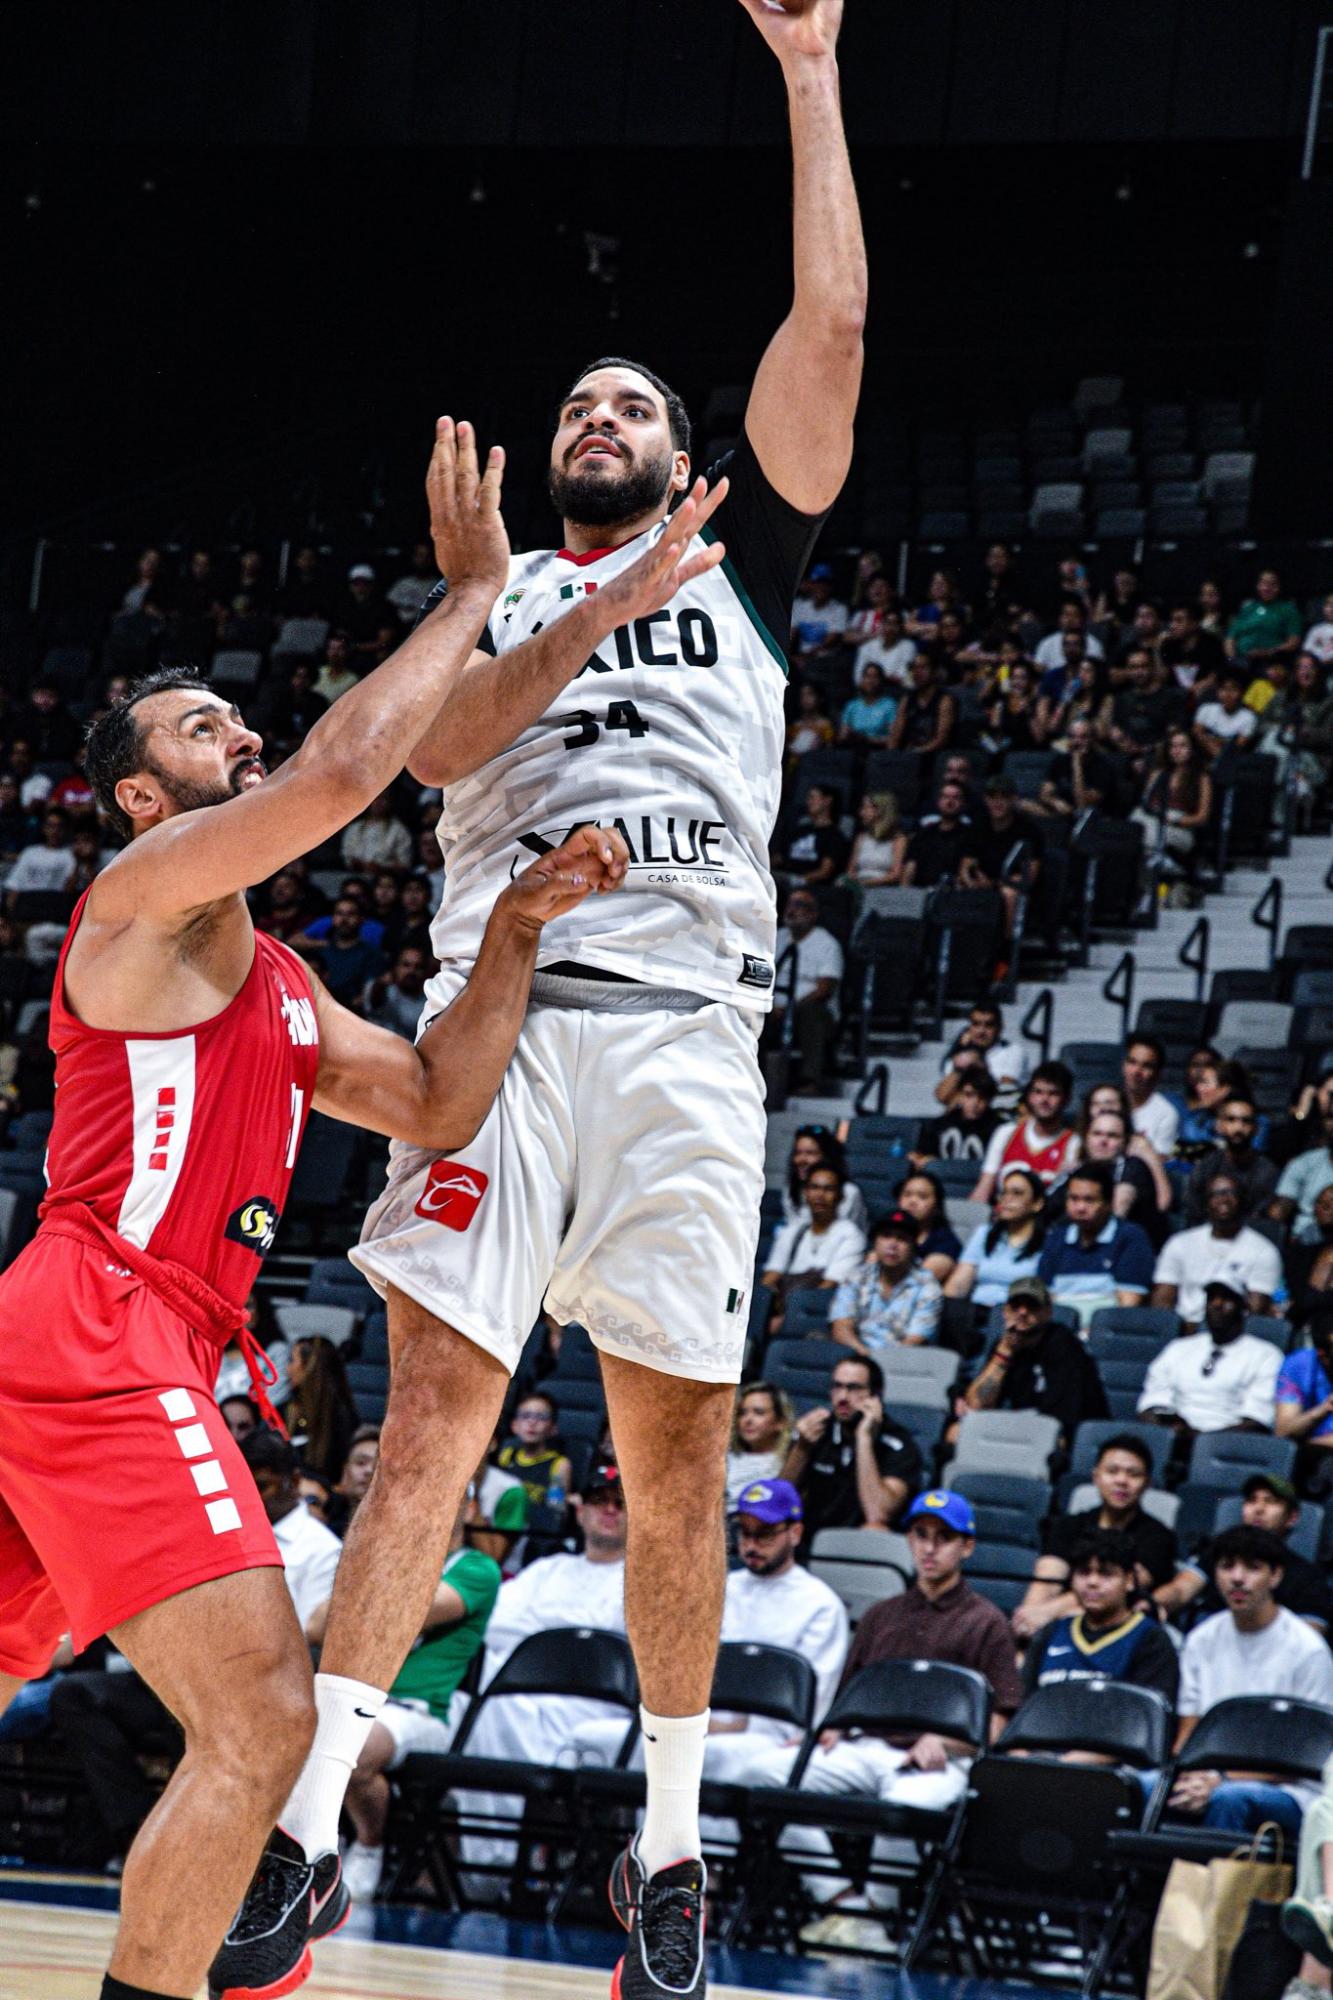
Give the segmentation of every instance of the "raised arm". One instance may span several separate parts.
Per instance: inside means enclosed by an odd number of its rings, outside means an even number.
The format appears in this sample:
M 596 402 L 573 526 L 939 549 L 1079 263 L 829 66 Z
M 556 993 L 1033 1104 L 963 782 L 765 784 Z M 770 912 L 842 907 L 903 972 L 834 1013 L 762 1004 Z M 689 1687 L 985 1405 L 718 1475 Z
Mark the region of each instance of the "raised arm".
M 744 425 L 763 472 L 780 494 L 796 509 L 814 515 L 831 507 L 845 480 L 851 459 L 854 417 L 861 382 L 867 290 L 866 250 L 842 120 L 836 50 L 843 0 L 788 0 L 779 11 L 762 0 L 739 0 L 780 61 L 787 89 L 793 150 L 794 294 L 791 310 L 773 338 L 756 374 Z
M 337 833 L 392 781 L 463 671 L 508 571 L 508 542 L 500 510 L 503 452 L 492 450 L 484 478 L 479 473 L 472 427 L 441 418 L 427 481 L 433 531 L 448 518 L 459 557 L 456 588 L 386 662 L 343 696 L 313 727 L 299 751 L 272 775 L 216 805 L 171 815 L 132 841 L 97 879 L 90 895 L 89 914 L 96 923 L 165 920 L 248 888 Z M 222 731 L 238 763 L 258 764 L 260 738 L 248 735 L 236 714 L 214 698 L 182 713 L 174 727 L 183 741 L 191 731 Z M 126 812 L 152 818 L 157 795 L 136 779 L 124 779 L 117 788 Z
M 523 731 L 534 724 L 617 627 L 662 609 L 687 582 L 719 564 L 727 551 L 719 541 L 691 553 L 690 542 L 726 497 L 728 483 L 724 478 L 709 492 L 701 478 L 669 519 L 663 536 L 616 578 L 522 644 L 495 658 L 481 649 L 473 653 L 465 672 L 429 721 L 406 762 L 413 777 L 427 786 L 446 786 L 476 770 L 509 747 Z M 443 575 L 453 577 L 451 549 L 437 536 L 436 553 Z
M 620 835 L 586 825 L 518 876 L 496 899 L 474 967 L 463 989 L 432 1023 L 416 1045 L 349 1012 L 316 983 L 320 1057 L 314 1106 L 327 1114 L 434 1151 L 452 1153 L 470 1144 L 488 1113 L 513 1054 L 526 1009 L 543 924 L 577 906 L 587 894 L 613 891 L 623 880 L 629 856 Z

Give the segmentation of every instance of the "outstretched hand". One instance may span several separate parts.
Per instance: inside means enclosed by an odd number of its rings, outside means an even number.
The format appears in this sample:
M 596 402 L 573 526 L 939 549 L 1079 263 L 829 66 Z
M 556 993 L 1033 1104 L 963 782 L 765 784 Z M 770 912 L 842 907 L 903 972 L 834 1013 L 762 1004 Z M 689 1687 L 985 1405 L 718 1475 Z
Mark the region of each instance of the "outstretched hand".
M 509 542 L 500 507 L 505 457 L 502 447 L 491 447 L 484 476 L 479 470 L 475 430 L 471 424 L 442 417 L 437 420 L 435 442 L 426 480 L 432 539 L 438 568 L 454 590 L 467 581 L 483 584 L 498 596 L 508 580 Z
M 502 894 L 514 918 L 536 930 L 577 907 L 591 893 L 609 893 L 622 885 L 629 862 L 629 849 L 619 832 L 585 824 L 573 831 L 563 843 L 522 871 Z
M 725 557 L 725 545 L 718 541 L 691 553 L 690 543 L 725 500 L 730 484 L 724 476 L 709 490 L 702 476 L 667 520 L 665 532 L 649 549 L 597 593 L 596 604 L 609 617 L 609 630 L 661 609 L 689 582 L 717 566 Z
M 739 0 L 782 63 L 798 59 L 831 57 L 835 54 L 843 11 L 843 0 Z

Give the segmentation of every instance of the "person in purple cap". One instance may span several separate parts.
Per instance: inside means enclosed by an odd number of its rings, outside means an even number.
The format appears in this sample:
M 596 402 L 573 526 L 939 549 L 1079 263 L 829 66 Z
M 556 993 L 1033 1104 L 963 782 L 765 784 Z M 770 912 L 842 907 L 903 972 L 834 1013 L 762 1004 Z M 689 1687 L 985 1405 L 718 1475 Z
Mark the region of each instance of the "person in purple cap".
M 975 1550 L 975 1518 L 966 1497 L 952 1490 L 931 1489 L 918 1495 L 907 1512 L 906 1534 L 916 1575 L 907 1590 L 872 1607 L 859 1623 L 842 1677 L 845 1688 L 862 1668 L 890 1659 L 921 1659 L 964 1666 L 983 1673 L 990 1685 L 994 1702 L 993 1737 L 1023 1696 L 1013 1641 L 1003 1614 L 965 1582 L 962 1569 Z M 941 1811 L 955 1802 L 966 1786 L 973 1746 L 928 1732 L 914 1738 L 825 1731 L 806 1770 L 801 1789 L 834 1794 L 860 1794 L 893 1803 Z M 751 1786 L 785 1784 L 791 1760 L 785 1749 L 763 1752 L 737 1776 Z M 833 1876 L 805 1877 L 805 1887 L 816 1903 L 841 1906 L 832 1915 L 841 1920 L 850 1908 L 850 1883 Z M 787 1827 L 784 1844 L 827 1858 L 833 1851 L 827 1834 L 820 1828 Z M 883 1892 L 870 1885 L 858 1911 L 881 1906 Z M 822 1924 L 809 1941 L 834 1941 Z

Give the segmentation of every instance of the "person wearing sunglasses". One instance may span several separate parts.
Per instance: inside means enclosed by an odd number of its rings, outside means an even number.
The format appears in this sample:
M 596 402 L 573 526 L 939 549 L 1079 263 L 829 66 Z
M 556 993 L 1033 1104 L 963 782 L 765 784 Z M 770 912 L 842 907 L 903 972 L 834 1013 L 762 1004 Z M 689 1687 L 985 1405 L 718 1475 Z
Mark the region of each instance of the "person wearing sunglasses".
M 1268 1432 L 1274 1428 L 1276 1384 L 1283 1357 L 1276 1345 L 1244 1331 L 1249 1302 L 1243 1276 L 1222 1270 L 1205 1285 L 1204 1325 L 1199 1331 L 1182 1335 L 1164 1345 L 1149 1367 L 1136 1412 L 1141 1419 L 1169 1425 L 1179 1433 L 1179 1449 L 1186 1449 L 1195 1434 L 1234 1429 Z

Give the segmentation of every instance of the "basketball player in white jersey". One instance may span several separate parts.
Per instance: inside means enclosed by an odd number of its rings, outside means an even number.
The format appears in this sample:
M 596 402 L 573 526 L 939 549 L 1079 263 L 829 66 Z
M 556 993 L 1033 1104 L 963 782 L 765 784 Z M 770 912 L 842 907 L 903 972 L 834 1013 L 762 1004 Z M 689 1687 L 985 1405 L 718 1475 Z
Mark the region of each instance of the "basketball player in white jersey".
M 648 1781 L 647 1819 L 613 1877 L 613 1899 L 632 1936 L 612 1989 L 621 2000 L 699 2000 L 705 1989 L 698 1793 L 724 1586 L 724 1461 L 745 1335 L 763 1175 L 765 1120 L 755 1041 L 772 992 L 775 914 L 766 853 L 779 799 L 787 639 L 796 584 L 848 469 L 862 361 L 866 258 L 840 112 L 836 45 L 843 0 L 739 0 L 782 64 L 794 146 L 795 299 L 759 367 L 737 448 L 716 468 L 682 584 L 662 610 L 627 619 L 620 580 L 664 537 L 691 482 L 688 417 L 657 374 L 619 359 L 596 363 L 573 380 L 556 413 L 549 488 L 565 525 L 560 550 L 515 558 L 477 653 L 408 767 L 445 796 L 439 831 L 447 883 L 431 937 L 442 968 L 427 990 L 427 1022 L 464 980 L 497 888 L 581 821 L 620 829 L 631 855 L 615 909 L 589 906 L 547 927 L 525 1028 L 498 1101 L 474 1145 L 449 1158 L 399 1146 L 353 1259 L 387 1298 L 394 1374 L 378 1469 L 342 1558 L 317 1683 L 319 1735 L 281 1824 L 310 1864 L 335 1849 L 344 1784 L 433 1598 L 464 1483 L 483 1452 L 538 1309 L 586 1326 L 598 1348 L 630 1520 L 625 1609 L 640 1678 Z M 247 1994 L 242 1922 L 213 1968 L 215 1993 Z M 294 1965 L 306 1943 L 299 1892 L 287 1916 Z

